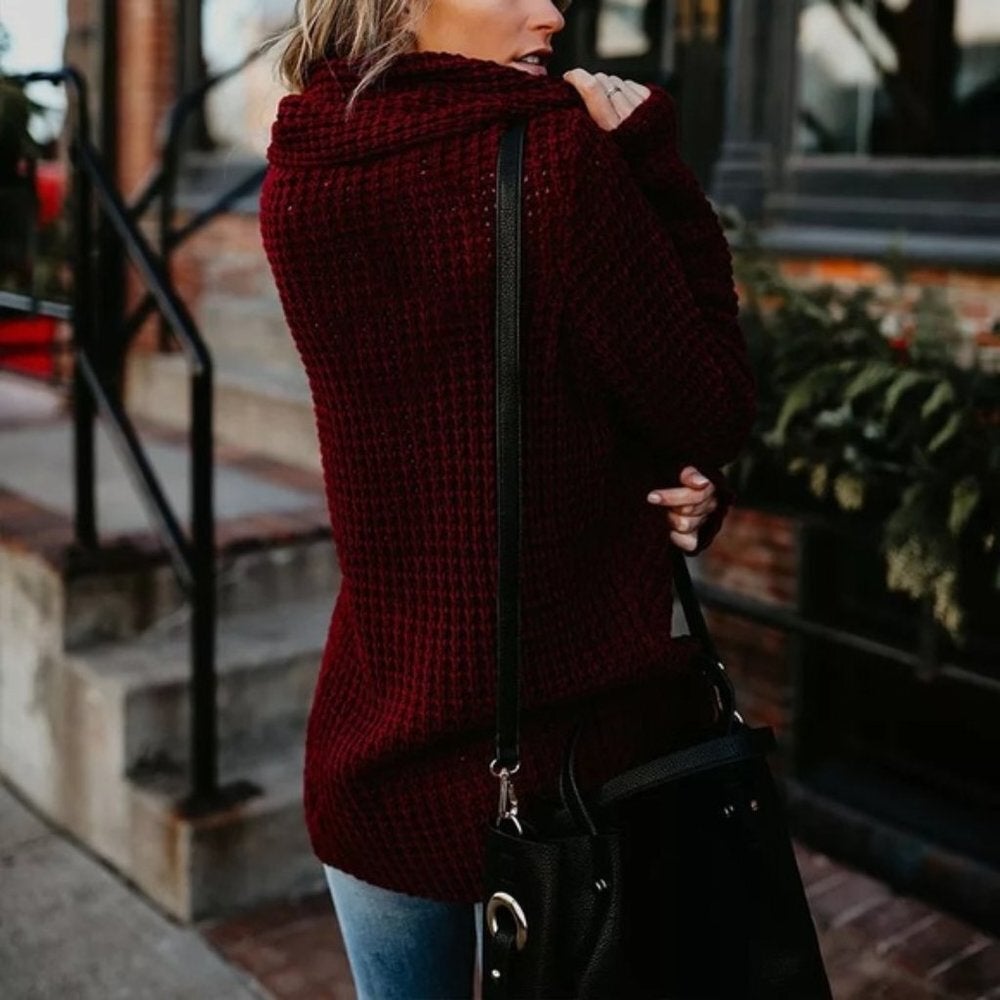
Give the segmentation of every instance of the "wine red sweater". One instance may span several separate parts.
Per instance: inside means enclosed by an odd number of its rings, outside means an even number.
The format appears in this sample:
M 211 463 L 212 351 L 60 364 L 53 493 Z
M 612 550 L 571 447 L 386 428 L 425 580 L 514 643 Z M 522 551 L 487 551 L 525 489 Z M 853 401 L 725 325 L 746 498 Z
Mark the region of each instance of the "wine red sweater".
M 660 87 L 618 129 L 607 133 L 594 124 L 570 83 L 443 51 L 404 54 L 345 121 L 342 108 L 357 74 L 339 58 L 316 67 L 303 94 L 284 97 L 274 124 L 260 214 L 264 245 L 312 391 L 333 534 L 342 575 L 307 725 L 304 797 L 307 826 L 317 857 L 372 883 L 407 893 L 459 902 L 479 899 L 485 825 L 496 810 L 498 786 L 491 774 L 495 696 L 496 502 L 494 404 L 494 253 L 495 169 L 499 135 L 509 120 L 525 115 L 522 363 L 524 368 L 522 768 L 515 781 L 523 812 L 553 790 L 565 738 L 585 705 L 595 712 L 580 749 L 580 772 L 585 785 L 697 735 L 712 714 L 708 694 L 691 666 L 692 640 L 671 639 L 671 581 L 666 513 L 645 500 L 648 490 L 670 486 L 685 462 L 713 471 L 734 458 L 745 442 L 754 413 L 753 386 L 737 315 L 729 253 L 714 213 L 677 153 L 673 104 Z M 718 527 L 718 516 L 701 532 L 702 547 Z

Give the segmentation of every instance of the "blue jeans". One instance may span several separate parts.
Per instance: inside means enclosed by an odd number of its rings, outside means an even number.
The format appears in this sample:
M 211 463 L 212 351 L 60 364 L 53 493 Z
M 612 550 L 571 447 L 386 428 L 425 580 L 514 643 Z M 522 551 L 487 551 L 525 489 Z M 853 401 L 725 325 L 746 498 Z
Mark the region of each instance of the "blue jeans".
M 324 863 L 323 868 L 338 919 L 359 1000 L 468 1000 L 473 994 L 474 977 L 481 948 L 482 904 L 449 903 L 401 894 L 367 883 Z

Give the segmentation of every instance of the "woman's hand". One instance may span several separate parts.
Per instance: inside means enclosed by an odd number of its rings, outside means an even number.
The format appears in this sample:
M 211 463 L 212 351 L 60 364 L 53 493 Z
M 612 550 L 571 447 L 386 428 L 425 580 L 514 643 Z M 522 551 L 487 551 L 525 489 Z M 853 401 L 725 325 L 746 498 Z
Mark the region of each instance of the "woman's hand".
M 650 95 L 650 89 L 644 85 L 600 72 L 592 74 L 580 66 L 564 73 L 563 78 L 577 89 L 594 121 L 604 130 L 612 130 L 628 117 L 630 113 Z
M 667 507 L 667 519 L 671 527 L 670 538 L 673 543 L 685 551 L 693 551 L 698 545 L 698 531 L 705 520 L 717 507 L 714 484 L 692 466 L 687 466 L 681 472 L 679 478 L 683 486 L 656 490 L 648 494 L 647 501 Z

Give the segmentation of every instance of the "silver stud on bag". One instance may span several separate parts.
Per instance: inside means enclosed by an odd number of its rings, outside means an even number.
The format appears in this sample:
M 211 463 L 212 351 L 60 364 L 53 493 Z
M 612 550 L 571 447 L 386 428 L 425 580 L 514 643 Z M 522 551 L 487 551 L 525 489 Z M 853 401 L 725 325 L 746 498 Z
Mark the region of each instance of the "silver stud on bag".
M 732 817 L 735 813 L 735 808 L 732 804 L 728 804 L 723 807 L 722 812 L 724 817 L 728 819 Z
M 500 980 L 501 976 L 500 970 L 495 968 L 491 970 L 491 977 L 495 980 Z
M 752 811 L 757 812 L 760 810 L 760 805 L 757 799 L 751 799 L 750 802 L 750 807 Z
M 595 887 L 596 891 L 601 892 L 607 890 L 608 884 L 606 880 L 602 878 L 595 881 Z

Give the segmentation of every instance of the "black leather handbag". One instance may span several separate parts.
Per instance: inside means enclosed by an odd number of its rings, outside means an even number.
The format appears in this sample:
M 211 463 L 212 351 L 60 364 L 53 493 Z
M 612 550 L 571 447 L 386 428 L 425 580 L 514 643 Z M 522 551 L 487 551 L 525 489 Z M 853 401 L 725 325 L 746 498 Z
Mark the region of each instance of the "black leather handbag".
M 715 651 L 690 580 L 684 556 L 674 549 L 674 581 L 691 633 L 701 646 L 700 666 L 716 695 L 716 730 L 704 741 L 645 762 L 584 795 L 575 779 L 574 752 L 582 721 L 567 745 L 559 778 L 560 806 L 543 809 L 536 802 L 519 811 L 513 785 L 519 765 L 518 698 L 520 598 L 518 580 L 521 517 L 519 321 L 520 299 L 520 217 L 524 122 L 518 120 L 501 137 L 497 168 L 496 375 L 499 567 L 497 645 L 498 681 L 496 756 L 490 767 L 500 784 L 498 816 L 488 824 L 481 966 L 483 1000 L 518 998 L 664 998 L 668 1000 L 830 1000 L 831 995 L 780 800 L 765 756 L 775 743 L 771 729 L 747 727 L 735 708 L 733 687 Z

